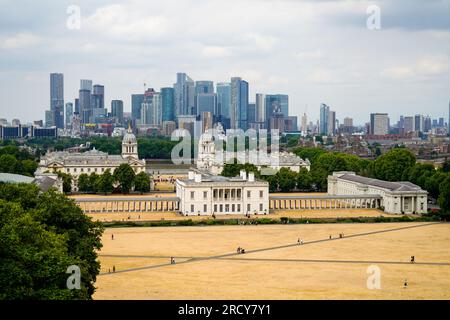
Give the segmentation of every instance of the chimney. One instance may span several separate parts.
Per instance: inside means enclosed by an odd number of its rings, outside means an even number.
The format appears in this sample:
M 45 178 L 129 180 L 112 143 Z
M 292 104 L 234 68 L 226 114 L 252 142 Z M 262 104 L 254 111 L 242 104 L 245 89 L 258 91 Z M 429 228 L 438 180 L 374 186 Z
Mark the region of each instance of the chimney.
M 189 171 L 188 174 L 188 179 L 190 180 L 194 180 L 195 174 L 195 172 L 193 171 Z
M 200 174 L 195 174 L 195 182 L 197 183 L 202 182 L 202 175 Z
M 249 182 L 254 182 L 255 180 L 255 176 L 254 172 L 249 172 L 248 179 Z
M 240 170 L 240 175 L 243 180 L 246 180 L 247 178 L 246 171 L 244 170 Z

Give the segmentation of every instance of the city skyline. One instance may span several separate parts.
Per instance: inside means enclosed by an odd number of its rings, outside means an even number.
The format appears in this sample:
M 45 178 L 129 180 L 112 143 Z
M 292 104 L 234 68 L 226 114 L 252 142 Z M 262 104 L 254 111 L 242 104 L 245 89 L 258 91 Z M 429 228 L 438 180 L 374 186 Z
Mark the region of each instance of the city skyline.
M 371 112 L 388 112 L 393 120 L 404 114 L 428 113 L 433 118 L 446 116 L 450 89 L 450 24 L 447 18 L 450 1 L 417 4 L 409 2 L 384 0 L 373 3 L 381 8 L 381 30 L 369 30 L 366 25 L 368 7 L 372 2 L 340 1 L 300 2 L 243 1 L 239 7 L 218 1 L 186 1 L 176 4 L 139 1 L 117 5 L 101 1 L 94 2 L 80 1 L 81 27 L 78 31 L 66 27 L 68 3 L 43 2 L 38 5 L 30 3 L 29 8 L 19 12 L 9 3 L 3 5 L 0 38 L 2 69 L 0 79 L 3 110 L 8 109 L 8 118 L 19 118 L 29 122 L 42 118 L 43 111 L 50 109 L 48 98 L 48 74 L 56 72 L 65 74 L 64 84 L 65 102 L 73 102 L 78 93 L 79 79 L 92 79 L 106 87 L 105 106 L 112 100 L 123 100 L 125 113 L 131 110 L 131 94 L 143 92 L 143 84 L 156 88 L 171 86 L 175 82 L 174 75 L 178 72 L 186 72 L 195 80 L 227 81 L 236 75 L 249 82 L 249 94 L 251 103 L 256 93 L 281 93 L 289 95 L 291 115 L 299 117 L 306 111 L 310 119 L 319 119 L 319 103 L 325 103 L 335 110 L 339 119 L 350 115 L 356 123 L 366 123 Z M 28 94 L 19 94 L 25 87 Z

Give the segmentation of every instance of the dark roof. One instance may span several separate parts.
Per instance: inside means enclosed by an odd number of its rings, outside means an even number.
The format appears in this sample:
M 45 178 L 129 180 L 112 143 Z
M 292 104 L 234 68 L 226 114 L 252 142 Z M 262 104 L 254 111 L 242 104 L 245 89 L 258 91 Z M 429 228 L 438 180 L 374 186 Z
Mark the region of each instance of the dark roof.
M 338 178 L 342 179 L 367 185 L 381 188 L 390 190 L 391 191 L 423 191 L 420 187 L 410 182 L 392 182 L 386 181 L 370 178 L 360 176 L 352 174 L 344 174 Z

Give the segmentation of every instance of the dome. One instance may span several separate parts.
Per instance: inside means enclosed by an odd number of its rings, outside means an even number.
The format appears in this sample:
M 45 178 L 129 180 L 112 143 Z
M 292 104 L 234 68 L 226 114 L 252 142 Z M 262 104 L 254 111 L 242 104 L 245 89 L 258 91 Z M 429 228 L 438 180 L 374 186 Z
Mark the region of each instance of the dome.
M 125 144 L 135 144 L 137 142 L 136 137 L 132 132 L 131 128 L 129 128 L 124 136 L 122 143 Z

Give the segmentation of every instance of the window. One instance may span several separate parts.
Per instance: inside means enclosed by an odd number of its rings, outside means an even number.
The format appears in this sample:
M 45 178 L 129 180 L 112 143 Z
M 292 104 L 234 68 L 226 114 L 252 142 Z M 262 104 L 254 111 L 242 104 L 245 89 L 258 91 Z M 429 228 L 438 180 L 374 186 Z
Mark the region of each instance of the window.
M 195 192 L 193 191 L 190 192 L 191 198 L 192 201 L 195 197 Z
M 259 206 L 259 210 L 262 211 L 263 211 L 263 206 L 262 202 Z
M 220 204 L 220 212 L 223 212 L 223 206 L 224 205 Z
M 195 210 L 194 205 L 191 205 L 191 212 L 193 213 Z
M 214 212 L 217 212 L 217 204 L 215 204 L 214 207 Z
M 247 191 L 247 198 L 251 198 L 251 191 Z
M 261 199 L 264 195 L 264 192 L 262 191 L 258 192 L 260 193 L 260 197 Z
M 251 205 L 249 204 L 247 204 L 247 212 L 250 212 L 251 210 Z
M 75 168 L 74 167 L 73 172 L 77 172 L 77 168 Z
M 207 193 L 208 195 L 207 191 L 204 191 L 203 194 L 203 198 L 206 199 L 207 197 Z
M 235 204 L 232 204 L 232 212 L 235 212 Z
M 204 213 L 208 212 L 207 211 L 207 206 L 208 205 L 204 204 Z
M 226 204 L 225 207 L 225 212 L 229 212 L 229 204 Z
M 237 212 L 240 212 L 241 211 L 240 206 L 240 204 L 237 204 Z
M 85 169 L 81 168 L 81 172 L 84 172 L 84 170 Z

